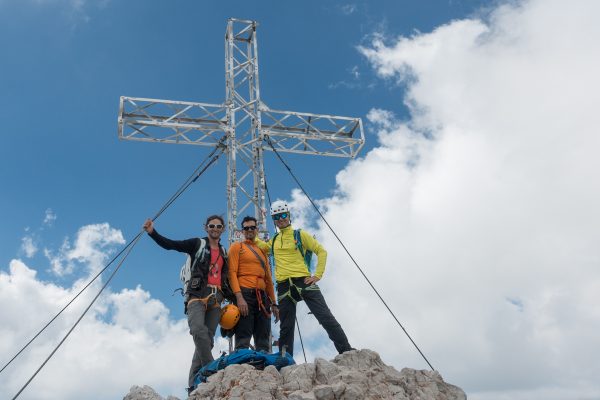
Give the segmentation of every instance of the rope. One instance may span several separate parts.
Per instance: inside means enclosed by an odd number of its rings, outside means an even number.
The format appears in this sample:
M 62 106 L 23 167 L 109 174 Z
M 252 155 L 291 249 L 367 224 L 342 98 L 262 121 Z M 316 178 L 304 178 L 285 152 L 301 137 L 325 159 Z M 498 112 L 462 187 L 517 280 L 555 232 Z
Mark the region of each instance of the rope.
M 298 331 L 299 337 L 302 349 L 305 362 L 306 363 L 307 363 L 307 359 L 304 346 L 302 337 L 298 320 L 296 316 L 295 317 L 296 324 Z M 293 355 L 292 356 L 293 358 Z
M 307 363 L 307 359 L 304 346 L 302 337 L 298 320 L 296 316 L 295 315 L 295 320 L 296 324 L 302 349 L 305 362 L 306 363 Z M 265 189 L 266 191 L 269 204 L 270 208 L 272 203 L 271 200 L 270 193 L 268 189 L 266 177 L 266 174 L 265 176 Z M 271 220 L 273 223 L 275 231 L 277 229 L 275 224 L 272 219 Z M 293 358 L 293 353 L 292 356 Z
M 319 209 L 303 187 L 298 179 L 276 149 L 275 148 L 270 138 L 267 136 L 265 140 L 269 144 L 273 151 L 286 168 L 319 215 L 341 245 L 352 261 L 378 297 L 387 309 L 394 319 L 429 366 L 433 372 L 435 370 L 431 364 L 420 349 L 407 331 L 392 311 L 388 305 L 368 278 L 334 230 L 325 218 Z
M 112 279 L 141 237 L 143 230 L 135 236 L 136 237 L 127 244 L 93 279 L 70 301 L 8 362 L 0 371 L 0 373 L 26 349 L 53 321 L 107 269 L 120 255 L 127 251 L 115 269 L 111 274 L 106 282 L 76 322 L 32 376 L 13 398 L 12 400 L 16 399 L 37 375 L 59 348 L 79 323 Z M 154 221 L 193 183 L 215 162 L 216 162 L 224 150 L 223 140 L 222 138 L 215 148 L 199 166 L 194 171 L 190 176 L 161 208 L 151 220 Z M 219 154 L 214 154 L 219 150 Z

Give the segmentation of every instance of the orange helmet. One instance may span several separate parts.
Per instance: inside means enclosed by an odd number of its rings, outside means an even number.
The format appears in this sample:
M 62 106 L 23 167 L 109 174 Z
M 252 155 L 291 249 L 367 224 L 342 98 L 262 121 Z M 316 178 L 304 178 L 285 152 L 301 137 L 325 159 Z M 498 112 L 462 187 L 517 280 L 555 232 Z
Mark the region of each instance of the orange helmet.
M 240 317 L 240 313 L 239 308 L 233 304 L 229 304 L 221 309 L 221 313 L 220 324 L 224 329 L 233 329 L 239 321 Z

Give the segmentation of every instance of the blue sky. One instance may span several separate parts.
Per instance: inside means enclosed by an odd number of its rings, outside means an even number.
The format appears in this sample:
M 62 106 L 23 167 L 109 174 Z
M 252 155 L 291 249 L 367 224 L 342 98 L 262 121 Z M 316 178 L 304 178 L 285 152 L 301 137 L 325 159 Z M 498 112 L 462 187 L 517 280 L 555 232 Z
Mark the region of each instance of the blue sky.
M 0 328 L 5 339 L 0 345 L 0 360 L 9 359 L 122 245 L 138 233 L 144 219 L 154 214 L 209 152 L 206 148 L 119 141 L 116 133 L 119 96 L 221 103 L 224 99 L 224 34 L 228 17 L 258 20 L 261 99 L 274 109 L 363 117 L 367 142 L 357 161 L 311 156 L 285 156 L 377 288 L 443 377 L 478 400 L 599 398 L 598 364 L 589 350 L 598 347 L 600 285 L 598 239 L 598 139 L 599 69 L 597 2 L 582 0 L 567 4 L 558 0 L 502 1 L 207 2 L 175 1 L 0 0 L 0 117 L 3 142 L 0 146 Z M 162 393 L 181 396 L 192 348 L 179 296 L 171 296 L 178 283 L 179 254 L 163 251 L 144 236 L 98 304 L 26 392 L 23 398 L 78 398 L 93 391 L 100 398 L 124 396 L 131 385 L 150 384 Z M 354 347 L 374 349 L 394 367 L 428 368 L 371 292 L 332 236 L 318 221 L 277 160 L 268 153 L 265 162 L 271 196 L 292 199 L 295 224 L 313 231 L 329 251 L 329 263 L 321 288 Z M 205 215 L 225 212 L 225 162 L 223 158 L 156 222 L 157 229 L 171 238 L 199 236 Z M 0 392 L 16 392 L 82 310 L 76 306 L 38 345 L 0 376 Z M 315 320 L 299 312 L 309 359 L 336 354 Z M 88 382 L 79 356 L 85 352 L 95 381 Z
M 116 130 L 119 96 L 126 96 L 219 103 L 224 101 L 224 35 L 227 18 L 234 17 L 257 20 L 262 98 L 271 108 L 362 117 L 374 106 L 405 112 L 398 100 L 398 90 L 377 81 L 365 58 L 355 48 L 376 31 L 407 35 L 416 30 L 427 31 L 440 23 L 477 11 L 478 2 L 431 2 L 423 6 L 408 2 L 314 2 L 302 5 L 271 2 L 196 3 L 192 2 L 83 2 L 79 7 L 67 1 L 0 2 L 1 22 L 0 46 L 3 50 L 0 105 L 5 143 L 1 146 L 2 226 L 0 240 L 1 265 L 6 265 L 18 252 L 25 229 L 38 230 L 48 208 L 57 216 L 55 223 L 37 234 L 46 247 L 57 247 L 81 225 L 105 222 L 122 231 L 127 239 L 134 236 L 144 218 L 152 216 L 207 154 L 209 150 L 192 146 L 176 146 L 118 141 Z M 226 213 L 224 158 L 156 223 L 159 230 L 179 238 L 197 235 L 200 222 L 207 213 Z M 297 156 L 288 158 L 316 199 L 332 192 L 335 174 L 344 166 L 347 160 Z M 129 287 L 140 282 L 162 300 L 163 281 L 139 280 L 140 269 L 152 268 L 147 261 L 163 255 L 142 245 L 135 253 L 141 258 L 124 268 L 114 286 Z M 294 185 L 271 153 L 266 161 L 271 195 L 285 197 Z M 366 152 L 375 142 L 368 124 Z M 43 258 L 39 258 L 39 273 L 44 275 Z M 160 258 L 169 265 L 173 257 Z

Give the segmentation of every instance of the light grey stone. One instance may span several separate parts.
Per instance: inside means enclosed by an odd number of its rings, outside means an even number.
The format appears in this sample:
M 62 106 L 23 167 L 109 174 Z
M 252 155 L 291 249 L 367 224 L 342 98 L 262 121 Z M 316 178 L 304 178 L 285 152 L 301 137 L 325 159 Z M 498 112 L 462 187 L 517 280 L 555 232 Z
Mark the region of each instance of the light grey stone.
M 316 400 L 334 400 L 336 399 L 334 391 L 332 386 L 330 385 L 318 385 L 313 388 L 313 390 L 314 396 Z
M 368 398 L 366 391 L 364 387 L 356 384 L 351 384 L 346 386 L 346 388 L 340 400 L 363 400 Z
M 342 369 L 338 375 L 338 379 L 347 384 L 357 384 L 367 386 L 368 384 L 368 378 L 366 374 L 362 371 L 353 370 L 348 368 Z
M 284 391 L 290 391 L 305 390 L 313 387 L 315 379 L 315 366 L 312 362 L 282 369 L 283 383 L 283 387 Z
M 157 393 L 154 389 L 149 386 L 145 385 L 142 387 L 134 385 L 130 388 L 130 392 L 122 400 L 164 400 L 164 398 Z M 173 396 L 169 396 L 167 400 L 180 400 Z
M 318 384 L 328 384 L 333 383 L 336 377 L 340 373 L 340 368 L 334 363 L 318 357 L 315 361 L 315 382 Z
M 316 400 L 313 392 L 305 392 L 301 390 L 297 390 L 289 394 L 288 399 L 291 400 Z
M 466 395 L 459 387 L 445 383 L 438 371 L 418 370 L 404 368 L 400 372 L 384 363 L 376 352 L 369 350 L 357 350 L 338 355 L 331 362 L 317 357 L 316 362 L 285 367 L 279 371 L 270 366 L 261 371 L 249 365 L 231 365 L 208 378 L 207 382 L 200 385 L 190 396 L 190 400 L 210 399 L 227 400 L 364 400 L 374 399 L 382 400 L 466 400 Z M 164 400 L 151 388 L 134 386 L 123 400 Z M 167 400 L 179 400 L 170 396 Z

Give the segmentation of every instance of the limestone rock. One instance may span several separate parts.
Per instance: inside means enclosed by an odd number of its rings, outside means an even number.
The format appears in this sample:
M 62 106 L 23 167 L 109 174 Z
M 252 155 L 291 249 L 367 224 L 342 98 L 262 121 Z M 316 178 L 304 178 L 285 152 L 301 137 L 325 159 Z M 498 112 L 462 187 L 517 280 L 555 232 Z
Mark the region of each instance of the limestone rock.
M 367 400 L 371 399 L 384 400 L 466 400 L 466 394 L 458 387 L 445 383 L 438 372 L 405 368 L 400 372 L 384 363 L 376 352 L 367 349 L 351 351 L 337 356 L 331 361 L 318 358 L 314 362 L 286 367 L 278 372 L 272 365 L 260 371 L 249 365 L 231 365 L 208 378 L 207 382 L 202 384 L 190 395 L 189 400 L 203 400 L 207 399 L 230 400 Z M 146 387 L 142 388 L 134 387 L 124 400 L 163 400 L 150 388 Z M 139 397 L 132 395 L 134 388 L 138 389 Z M 157 397 L 150 397 L 150 391 Z
M 148 386 L 139 387 L 134 385 L 130 388 L 130 392 L 122 400 L 165 400 L 164 398 L 154 391 L 154 389 Z M 180 400 L 176 397 L 172 396 L 168 396 L 166 400 Z

